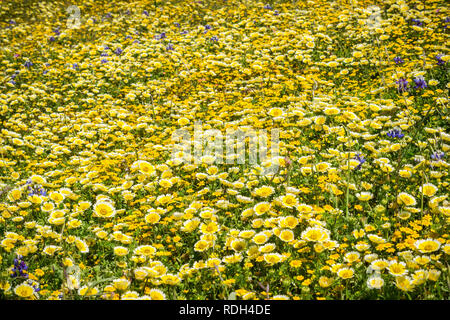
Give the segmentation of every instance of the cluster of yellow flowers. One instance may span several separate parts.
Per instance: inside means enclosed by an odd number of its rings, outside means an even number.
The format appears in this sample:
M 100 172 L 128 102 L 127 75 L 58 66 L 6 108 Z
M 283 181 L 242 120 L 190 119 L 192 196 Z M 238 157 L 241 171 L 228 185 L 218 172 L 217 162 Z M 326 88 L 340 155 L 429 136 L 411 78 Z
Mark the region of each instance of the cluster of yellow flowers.
M 233 293 L 241 299 L 447 299 L 449 241 L 448 158 L 450 135 L 448 124 L 448 38 L 449 10 L 445 1 L 381 0 L 375 7 L 367 1 L 273 1 L 269 4 L 247 1 L 148 1 L 81 1 L 69 15 L 64 1 L 18 3 L 6 0 L 0 10 L 0 299 L 227 299 Z M 200 162 L 187 161 L 191 155 L 173 156 L 173 134 L 180 129 L 195 136 L 197 128 L 225 133 L 229 129 L 251 128 L 280 131 L 278 171 L 265 174 L 266 163 L 217 163 L 217 158 L 202 154 Z

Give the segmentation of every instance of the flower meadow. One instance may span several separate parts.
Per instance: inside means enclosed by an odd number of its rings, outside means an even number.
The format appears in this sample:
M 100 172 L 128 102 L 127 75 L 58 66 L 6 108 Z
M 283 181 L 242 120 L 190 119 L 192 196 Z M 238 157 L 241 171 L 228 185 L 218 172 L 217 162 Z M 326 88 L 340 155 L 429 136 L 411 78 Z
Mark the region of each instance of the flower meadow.
M 445 0 L 234 1 L 137 0 L 133 1 L 5 1 L 0 6 L 0 299 L 59 300 L 127 300 L 131 299 L 170 300 L 253 300 L 276 299 L 303 300 L 415 299 L 445 300 L 449 298 L 449 160 L 450 141 L 448 104 L 450 11 Z M 278 141 L 267 139 L 267 146 L 278 144 L 278 156 L 254 163 L 229 163 L 230 155 L 202 155 L 199 161 L 191 161 L 193 153 L 175 151 L 174 131 L 181 129 L 193 134 L 198 125 L 205 132 L 242 128 L 280 132 Z M 201 139 L 200 151 L 218 136 Z M 263 169 L 276 162 L 278 170 L 269 173 Z M 248 145 L 247 137 L 239 142 Z

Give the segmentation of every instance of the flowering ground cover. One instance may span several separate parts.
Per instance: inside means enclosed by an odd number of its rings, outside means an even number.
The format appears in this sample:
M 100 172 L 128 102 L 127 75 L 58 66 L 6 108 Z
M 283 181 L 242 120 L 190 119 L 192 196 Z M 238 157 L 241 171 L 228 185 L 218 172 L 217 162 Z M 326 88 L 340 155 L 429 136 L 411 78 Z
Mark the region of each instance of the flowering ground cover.
M 448 181 L 450 140 L 448 104 L 449 74 L 449 7 L 445 0 L 311 1 L 143 1 L 6 1 L 0 3 L 0 299 L 333 299 L 449 299 L 450 281 L 448 259 L 450 251 Z M 279 154 L 262 161 L 236 161 L 237 153 L 207 155 L 204 150 L 230 129 L 278 131 L 264 142 Z M 181 131 L 200 140 L 200 154 L 177 148 L 174 133 Z M 251 136 L 239 141 L 245 146 L 250 150 Z M 276 171 L 264 170 L 276 164 Z

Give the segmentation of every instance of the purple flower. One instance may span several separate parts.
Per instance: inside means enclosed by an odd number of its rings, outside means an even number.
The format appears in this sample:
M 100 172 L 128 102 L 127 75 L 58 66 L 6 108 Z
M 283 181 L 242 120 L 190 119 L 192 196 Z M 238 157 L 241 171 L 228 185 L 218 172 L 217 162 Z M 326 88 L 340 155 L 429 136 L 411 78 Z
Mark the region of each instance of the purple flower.
M 357 153 L 354 159 L 355 159 L 360 162 L 359 163 L 355 168 L 355 170 L 360 170 L 362 166 L 363 163 L 367 161 L 366 160 L 361 154 Z
M 180 24 L 178 22 L 174 22 L 174 25 L 179 28 L 180 28 Z
M 54 42 L 56 40 L 54 36 L 50 36 L 49 38 L 49 42 Z
M 108 53 L 106 52 L 102 52 L 100 56 L 105 57 L 103 56 L 108 56 Z
M 209 39 L 212 41 L 218 42 L 217 41 L 219 40 L 217 36 L 213 36 Z
M 128 35 L 125 37 L 125 40 L 130 39 L 132 39 L 132 36 Z
M 79 67 L 77 63 L 74 63 L 73 65 L 73 69 L 78 69 Z
M 394 61 L 396 64 L 400 64 L 404 63 L 404 60 L 400 57 L 396 57 L 395 56 Z
M 402 78 L 395 82 L 398 84 L 398 90 L 399 92 L 403 92 L 407 91 L 408 81 L 406 79 Z
M 404 135 L 401 131 L 401 129 L 394 129 L 390 130 L 387 134 L 388 137 L 393 138 L 400 139 L 404 137 Z
M 272 10 L 273 9 L 271 5 L 270 4 L 266 4 L 264 7 L 264 9 Z
M 185 30 L 180 33 L 182 34 L 185 35 L 183 34 L 188 34 L 188 31 Z
M 144 10 L 143 13 L 144 15 L 149 16 L 149 14 L 147 10 Z
M 106 63 L 109 61 L 107 59 L 103 59 L 102 58 L 101 63 Z
M 445 153 L 443 152 L 436 151 L 438 152 L 434 152 L 431 156 L 431 159 L 434 160 L 439 160 L 444 158 L 445 157 Z
M 425 79 L 421 76 L 416 78 L 412 81 L 414 81 L 416 85 L 415 89 L 425 89 L 427 86 Z
M 170 51 L 173 50 L 174 50 L 174 46 L 170 43 L 166 46 L 166 50 Z
M 117 55 L 121 55 L 123 52 L 124 51 L 120 48 L 118 48 L 113 52 Z
M 57 36 L 60 35 L 59 27 L 53 31 Z
M 32 62 L 28 60 L 28 61 L 25 62 L 24 65 L 26 68 L 30 68 L 33 64 Z
M 160 40 L 166 38 L 166 33 L 164 32 L 159 35 L 157 35 L 154 37 L 158 40 Z
M 442 56 L 444 55 L 440 54 L 438 55 L 435 56 L 435 57 L 437 60 L 437 64 L 439 65 L 443 65 L 446 63 L 444 62 L 446 61 L 442 60 Z
M 415 26 L 422 26 L 422 22 L 418 19 L 414 19 L 414 18 L 410 20 L 414 23 Z
M 14 258 L 14 265 L 12 269 L 11 270 L 11 276 L 12 278 L 19 277 L 23 277 L 28 278 L 28 273 L 27 275 L 24 271 L 28 270 L 28 266 L 26 265 L 25 261 L 22 260 L 22 256 L 19 255 L 15 260 Z

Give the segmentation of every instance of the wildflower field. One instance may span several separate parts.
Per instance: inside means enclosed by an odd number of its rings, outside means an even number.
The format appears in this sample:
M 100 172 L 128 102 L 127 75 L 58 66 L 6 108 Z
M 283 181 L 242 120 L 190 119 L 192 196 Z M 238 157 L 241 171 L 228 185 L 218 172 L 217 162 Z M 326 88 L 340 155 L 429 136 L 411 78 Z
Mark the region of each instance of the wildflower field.
M 413 299 L 447 300 L 450 296 L 449 253 L 449 168 L 450 132 L 448 107 L 450 10 L 446 0 L 379 0 L 293 1 L 179 0 L 5 1 L 0 2 L 0 299 L 105 299 L 238 300 L 281 299 L 299 300 L 322 299 Z M 262 151 L 256 162 L 249 157 L 254 139 L 248 134 L 236 142 L 241 152 L 206 153 L 229 129 L 273 133 L 268 139 L 257 139 Z M 196 139 L 191 148 L 181 148 L 174 136 L 178 131 Z

